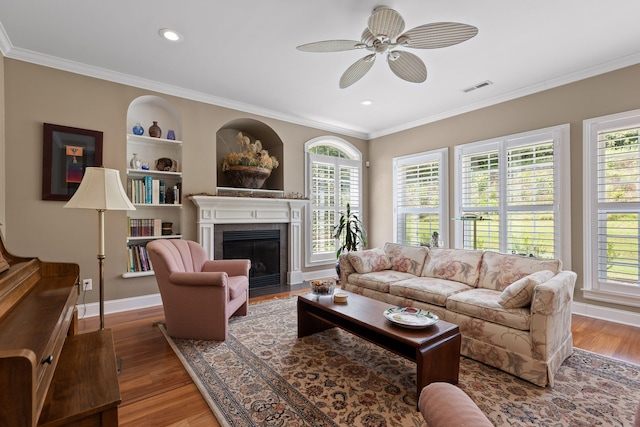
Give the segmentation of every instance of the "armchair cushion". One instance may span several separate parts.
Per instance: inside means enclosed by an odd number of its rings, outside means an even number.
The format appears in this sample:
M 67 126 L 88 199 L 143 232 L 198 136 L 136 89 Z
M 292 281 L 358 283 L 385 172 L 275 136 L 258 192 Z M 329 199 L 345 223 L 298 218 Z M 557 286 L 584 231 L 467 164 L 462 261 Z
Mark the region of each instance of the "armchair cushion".
M 226 280 L 226 273 L 218 272 L 205 273 L 203 272 L 174 272 L 169 274 L 169 281 L 173 284 L 179 286 L 216 286 L 221 287 L 225 286 Z
M 429 427 L 448 427 L 452 426 L 469 427 L 492 427 L 494 426 L 467 394 L 457 387 L 451 384 L 443 382 L 436 382 L 428 385 L 421 392 L 418 406 L 420 411 Z

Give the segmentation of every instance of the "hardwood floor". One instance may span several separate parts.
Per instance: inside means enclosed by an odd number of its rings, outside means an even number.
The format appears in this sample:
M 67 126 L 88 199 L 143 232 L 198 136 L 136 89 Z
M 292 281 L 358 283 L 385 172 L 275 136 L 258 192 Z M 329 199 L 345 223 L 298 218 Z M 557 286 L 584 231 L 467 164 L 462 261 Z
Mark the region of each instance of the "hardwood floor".
M 119 423 L 121 427 L 167 426 L 186 427 L 190 426 L 209 427 L 220 426 L 211 411 L 175 354 L 155 324 L 164 318 L 162 306 L 108 315 L 104 318 L 106 327 L 112 329 L 115 341 L 116 353 L 122 362 L 122 371 L 119 377 L 122 402 L 119 408 Z M 640 328 L 613 323 L 574 314 L 572 329 L 575 347 L 635 363 L 640 365 Z M 97 317 L 79 321 L 80 332 L 99 328 Z M 307 291 L 303 289 L 292 292 L 252 297 L 251 302 Z

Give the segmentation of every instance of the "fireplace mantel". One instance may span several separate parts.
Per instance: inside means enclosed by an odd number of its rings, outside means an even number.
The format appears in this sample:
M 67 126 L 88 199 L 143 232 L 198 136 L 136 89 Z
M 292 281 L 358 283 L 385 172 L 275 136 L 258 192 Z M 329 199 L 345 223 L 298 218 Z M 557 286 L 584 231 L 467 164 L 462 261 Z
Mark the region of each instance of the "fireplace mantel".
M 242 197 L 202 196 L 192 196 L 188 198 L 197 206 L 198 240 L 207 253 L 209 259 L 214 259 L 214 228 L 216 224 L 248 224 L 271 223 L 289 223 L 288 244 L 288 262 L 287 281 L 289 285 L 303 282 L 302 263 L 302 209 L 309 204 L 309 200 Z

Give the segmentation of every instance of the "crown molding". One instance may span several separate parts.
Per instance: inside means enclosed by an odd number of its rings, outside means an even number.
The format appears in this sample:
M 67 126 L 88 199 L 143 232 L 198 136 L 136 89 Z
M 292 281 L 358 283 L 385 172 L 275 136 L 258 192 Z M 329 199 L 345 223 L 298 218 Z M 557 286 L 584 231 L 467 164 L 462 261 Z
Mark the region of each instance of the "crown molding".
M 495 105 L 564 85 L 630 66 L 640 63 L 640 52 L 630 55 L 564 75 L 532 85 L 475 103 L 470 104 L 421 119 L 376 132 L 372 132 L 367 135 L 369 140 L 399 132 L 466 113 Z
M 326 123 L 318 122 L 287 114 L 277 111 L 206 94 L 176 86 L 162 83 L 102 68 L 92 66 L 24 49 L 12 47 L 2 27 L 0 25 L 0 47 L 6 57 L 47 67 L 121 84 L 204 103 L 262 116 L 290 123 L 361 139 L 367 140 L 369 135 L 366 131 L 351 129 Z

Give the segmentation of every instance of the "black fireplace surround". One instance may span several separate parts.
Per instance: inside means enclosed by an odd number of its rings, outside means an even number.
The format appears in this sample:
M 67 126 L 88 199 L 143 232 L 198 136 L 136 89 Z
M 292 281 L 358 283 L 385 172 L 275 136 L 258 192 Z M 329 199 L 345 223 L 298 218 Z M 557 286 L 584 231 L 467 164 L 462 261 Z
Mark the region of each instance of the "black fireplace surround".
M 287 229 L 285 224 L 224 224 L 215 226 L 215 240 L 214 259 L 251 259 L 251 266 L 249 280 L 250 289 L 272 286 L 286 285 L 287 257 Z

